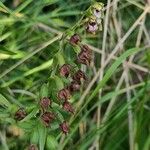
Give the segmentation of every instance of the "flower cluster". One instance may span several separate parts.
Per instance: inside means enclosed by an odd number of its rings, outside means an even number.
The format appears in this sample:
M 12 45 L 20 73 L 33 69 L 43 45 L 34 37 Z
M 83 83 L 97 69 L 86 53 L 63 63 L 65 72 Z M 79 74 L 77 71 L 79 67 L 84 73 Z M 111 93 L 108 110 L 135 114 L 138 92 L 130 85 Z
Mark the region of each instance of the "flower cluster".
M 89 67 L 92 57 L 91 59 L 92 55 L 91 51 L 87 45 L 82 45 L 81 50 L 81 51 L 78 56 L 78 62 L 82 64 L 88 65 Z
M 72 82 L 71 80 L 71 83 L 64 88 L 59 91 L 58 94 L 58 98 L 61 100 L 63 107 L 64 110 L 73 114 L 74 112 L 74 110 L 70 102 L 69 103 L 69 99 L 70 99 L 72 94 L 77 91 L 80 90 L 80 87 L 83 79 L 84 81 L 86 78 L 85 73 L 83 71 L 79 70 L 73 74 L 71 78 Z M 70 73 L 71 75 L 71 71 L 67 69 L 70 68 L 71 68 L 71 66 L 67 64 L 64 64 L 60 69 L 60 75 L 62 75 L 66 77 L 65 74 L 69 75 Z M 65 71 L 68 70 L 67 72 Z
M 65 85 L 64 88 L 60 89 L 55 95 L 59 101 L 61 105 L 59 108 L 68 114 L 71 115 L 75 113 L 75 109 L 74 109 L 70 100 L 74 92 L 80 91 L 80 90 L 84 83 L 87 79 L 87 77 L 84 72 L 77 67 L 80 64 L 87 65 L 85 66 L 90 66 L 92 59 L 92 52 L 90 48 L 87 45 L 83 44 L 80 35 L 74 32 L 78 30 L 74 29 L 73 30 L 74 33 L 70 35 L 66 34 L 64 37 L 65 37 L 67 42 L 68 42 L 68 35 L 69 37 L 69 42 L 75 50 L 75 48 L 79 48 L 78 49 L 76 58 L 77 66 L 73 66 L 69 64 L 63 64 L 59 69 L 59 75 L 64 79 L 65 77 L 65 81 L 67 80 L 69 84 Z M 38 103 L 39 113 L 36 117 L 43 123 L 46 128 L 50 127 L 52 123 L 56 120 L 59 124 L 59 129 L 66 135 L 69 131 L 69 123 L 65 120 L 68 120 L 65 118 L 61 119 L 59 118 L 57 113 L 55 113 L 55 110 L 53 106 L 53 98 L 45 97 L 43 96 Z M 101 23 L 103 16 L 103 9 L 104 7 L 103 3 L 96 2 L 94 5 L 90 6 L 90 8 L 86 11 L 84 17 L 82 18 L 86 20 L 81 20 L 81 25 L 83 25 L 83 23 L 85 27 L 87 32 L 95 34 L 101 27 Z M 22 120 L 23 119 L 27 116 L 27 112 L 22 108 L 21 108 L 15 112 L 14 118 L 18 121 Z M 32 144 L 27 148 L 30 150 L 38 150 L 37 146 L 33 144 Z M 64 40 L 63 37 L 61 38 Z M 79 25 L 75 26 L 76 27 Z
M 45 126 L 48 127 L 49 127 L 52 122 L 57 118 L 57 114 L 53 113 L 55 112 L 49 111 L 48 110 L 49 107 L 52 108 L 52 102 L 49 98 L 45 97 L 41 99 L 40 104 L 40 105 L 42 109 L 41 119 Z M 63 121 L 59 126 L 62 132 L 66 134 L 68 133 L 69 129 L 69 127 L 66 121 Z M 68 97 L 67 98 L 68 94 L 67 96 L 68 92 L 67 94 L 66 91 L 61 90 L 62 93 L 62 97 L 60 97 L 64 100 L 66 100 Z M 66 103 L 64 107 L 65 109 L 71 112 L 73 112 L 72 108 L 68 106 L 70 105 Z
M 95 34 L 98 30 L 102 30 L 102 26 L 101 24 L 103 16 L 103 14 L 104 4 L 102 3 L 96 2 L 98 3 L 96 3 L 90 7 L 87 14 L 88 14 L 88 15 L 85 22 L 86 26 L 86 28 L 87 32 Z
M 45 126 L 48 127 L 49 127 L 52 122 L 57 118 L 57 114 L 56 114 L 52 111 L 50 111 L 52 107 L 52 102 L 48 97 L 44 97 L 40 100 L 39 105 L 41 110 L 40 113 L 40 119 Z M 21 108 L 17 110 L 14 116 L 14 117 L 17 121 L 21 121 L 23 119 L 27 116 L 27 111 L 26 113 L 25 109 Z M 66 121 L 63 121 L 59 126 L 62 132 L 66 134 L 68 133 L 69 129 L 69 127 Z M 73 109 L 70 104 L 66 102 L 67 103 L 64 103 L 63 107 L 65 110 L 73 113 Z M 33 144 L 29 146 L 29 149 L 36 149 L 34 145 Z

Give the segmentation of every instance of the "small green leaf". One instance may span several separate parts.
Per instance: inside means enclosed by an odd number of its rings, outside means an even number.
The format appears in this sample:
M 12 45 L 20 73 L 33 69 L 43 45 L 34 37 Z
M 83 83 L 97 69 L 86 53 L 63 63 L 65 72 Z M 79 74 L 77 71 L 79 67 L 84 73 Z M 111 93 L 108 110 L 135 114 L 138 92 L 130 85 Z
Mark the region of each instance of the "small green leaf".
M 73 46 L 73 48 L 75 52 L 76 53 L 78 53 L 76 54 L 80 53 L 81 50 L 80 46 L 76 45 L 77 46 Z
M 33 144 L 36 144 L 37 146 L 39 139 L 39 137 L 38 128 L 35 128 L 31 134 L 30 142 Z
M 39 150 L 44 150 L 46 139 L 47 134 L 47 130 L 45 126 L 44 126 L 40 123 L 38 127 L 39 139 Z
M 27 122 L 18 122 L 18 125 L 19 127 L 25 129 L 23 130 L 27 130 L 31 131 L 32 130 L 36 127 L 37 121 L 31 121 L 33 122 L 29 121 L 31 122 L 27 121 L 29 122 L 25 121 Z
M 48 85 L 47 84 L 43 84 L 40 91 L 40 98 L 47 97 L 48 97 Z
M 57 89 L 61 89 L 65 86 L 64 85 L 62 81 L 62 79 L 55 75 L 54 78 L 56 85 Z
M 57 141 L 55 137 L 54 139 L 54 137 L 49 135 L 47 138 L 46 144 L 46 148 L 49 150 L 56 150 L 58 146 L 58 142 Z
M 64 118 L 61 112 L 58 111 L 60 110 L 55 110 L 56 113 L 59 120 L 62 122 L 64 121 Z
M 63 54 L 60 50 L 56 55 L 56 57 L 60 66 L 64 64 L 65 64 L 65 62 Z

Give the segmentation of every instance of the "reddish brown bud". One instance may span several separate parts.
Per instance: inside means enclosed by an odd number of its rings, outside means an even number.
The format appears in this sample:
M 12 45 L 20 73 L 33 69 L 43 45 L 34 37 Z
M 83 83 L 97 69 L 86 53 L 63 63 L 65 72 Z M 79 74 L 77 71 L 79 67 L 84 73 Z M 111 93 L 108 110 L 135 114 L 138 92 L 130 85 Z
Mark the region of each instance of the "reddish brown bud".
M 69 132 L 69 126 L 65 120 L 64 122 L 60 124 L 60 128 L 63 133 L 66 134 Z
M 86 77 L 84 72 L 80 70 L 78 70 L 73 76 L 73 80 L 77 82 L 79 84 L 81 84 L 81 80 L 83 79 L 86 80 Z
M 70 42 L 72 45 L 79 44 L 77 43 L 81 41 L 79 34 L 78 36 L 78 34 L 74 34 L 72 37 L 71 35 Z
M 91 54 L 91 49 L 86 45 L 82 45 L 81 50 L 85 52 L 87 52 L 87 54 Z
M 48 109 L 49 106 L 51 106 L 51 102 L 49 98 L 45 97 L 43 98 L 42 98 L 40 102 L 40 107 L 41 105 L 42 109 Z
M 80 90 L 80 84 L 76 81 L 72 81 L 70 85 L 69 84 L 68 88 L 70 92 L 74 92 Z
M 72 106 L 69 102 L 64 102 L 63 104 L 63 108 L 66 112 L 67 111 L 71 113 L 74 113 L 74 110 Z
M 60 69 L 60 74 L 61 76 L 65 76 L 67 78 L 69 76 L 71 68 L 69 64 L 64 64 Z
M 28 150 L 38 150 L 38 148 L 35 144 L 31 144 L 28 148 Z
M 51 122 L 55 119 L 55 115 L 51 112 L 46 112 L 42 114 L 41 119 L 46 126 L 47 128 Z
M 83 45 L 81 48 L 81 51 L 78 56 L 78 59 L 77 59 L 79 63 L 85 64 L 86 65 L 90 65 L 91 59 L 92 59 L 92 55 L 91 51 L 87 45 Z
M 65 101 L 69 99 L 70 99 L 71 95 L 70 96 L 70 91 L 66 88 L 63 89 L 58 92 L 58 98 L 62 100 L 66 100 Z
M 25 110 L 22 108 L 21 108 L 15 113 L 15 117 L 14 118 L 19 121 L 25 118 L 27 114 Z

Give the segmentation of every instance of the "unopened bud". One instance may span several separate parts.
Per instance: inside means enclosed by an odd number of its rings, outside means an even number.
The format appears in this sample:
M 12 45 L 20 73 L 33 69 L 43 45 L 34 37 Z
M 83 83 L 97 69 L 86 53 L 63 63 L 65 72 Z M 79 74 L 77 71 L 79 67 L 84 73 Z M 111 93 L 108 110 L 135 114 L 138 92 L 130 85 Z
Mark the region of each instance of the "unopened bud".
M 63 133 L 66 134 L 69 132 L 69 126 L 67 122 L 65 120 L 64 122 L 60 124 L 60 128 Z
M 69 102 L 64 102 L 63 105 L 63 109 L 71 113 L 74 113 L 74 110 L 72 106 Z
M 55 115 L 51 112 L 46 112 L 42 114 L 41 119 L 46 126 L 47 128 L 51 122 L 55 119 Z
M 25 110 L 22 108 L 20 108 L 15 114 L 15 119 L 19 121 L 25 118 L 27 114 Z
M 58 98 L 62 100 L 66 100 L 65 101 L 69 99 L 70 99 L 71 95 L 70 96 L 70 91 L 66 88 L 63 89 L 58 92 Z
M 72 37 L 71 35 L 70 42 L 73 46 L 74 45 L 79 44 L 77 43 L 81 41 L 79 34 L 78 36 L 78 34 L 74 34 Z
M 43 109 L 48 109 L 49 106 L 51 106 L 51 100 L 49 98 L 45 97 L 40 100 L 40 105 L 42 108 Z
M 81 80 L 84 79 L 82 80 L 86 80 L 86 77 L 84 72 L 80 70 L 79 70 L 74 74 L 73 79 L 75 81 L 79 83 L 77 84 L 81 84 Z
M 61 76 L 65 76 L 67 78 L 69 76 L 71 68 L 69 64 L 64 64 L 60 69 L 60 74 Z

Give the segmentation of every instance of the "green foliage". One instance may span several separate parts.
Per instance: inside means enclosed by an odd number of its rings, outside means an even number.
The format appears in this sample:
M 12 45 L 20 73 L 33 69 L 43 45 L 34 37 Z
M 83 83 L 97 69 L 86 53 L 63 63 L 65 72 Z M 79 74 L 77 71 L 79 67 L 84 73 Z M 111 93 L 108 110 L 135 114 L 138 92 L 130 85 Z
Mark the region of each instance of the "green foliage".
M 149 8 L 145 1 L 141 0 L 109 1 L 104 0 L 96 2 L 88 0 L 84 1 L 78 0 L 12 0 L 1 0 L 0 3 L 0 142 L 0 150 L 13 150 L 28 149 L 29 144 L 34 144 L 38 146 L 39 150 L 75 150 L 98 149 L 107 150 L 150 150 L 150 127 L 149 123 L 150 117 L 150 103 L 149 99 L 150 83 L 149 75 L 150 55 L 150 33 L 149 35 L 150 18 L 149 13 L 140 17 L 143 19 L 138 20 L 139 16 Z M 69 114 L 63 109 L 62 102 L 58 97 L 58 91 L 71 84 L 71 76 L 79 69 L 85 71 L 88 79 L 81 86 L 80 90 L 71 96 L 69 101 L 75 109 L 74 115 Z M 52 107 L 48 107 L 47 111 L 54 112 L 56 117 L 48 128 L 40 117 L 45 110 L 40 106 L 40 102 L 43 97 L 49 97 L 52 103 Z M 88 44 L 92 51 L 93 59 L 89 66 L 79 64 L 76 59 L 80 52 L 82 43 Z M 71 65 L 71 74 L 67 79 L 59 74 L 59 67 L 66 63 Z M 78 45 L 73 46 L 69 44 L 69 38 L 76 33 L 81 36 L 82 42 Z M 86 32 L 88 25 L 93 21 L 99 22 L 99 29 L 93 34 Z M 60 124 L 65 120 L 69 121 L 69 133 L 65 135 L 61 133 Z M 24 109 L 27 113 L 26 117 L 19 121 L 14 118 L 19 108 Z M 93 10 L 103 11 L 99 20 L 93 15 Z M 110 109 L 106 121 L 102 122 L 109 107 Z M 91 85 L 91 81 L 97 76 L 96 80 Z M 100 118 L 98 118 L 98 111 L 100 107 Z M 115 56 L 110 55 L 116 50 Z M 98 70 L 100 75 L 95 74 Z M 130 126 L 133 131 L 129 131 Z M 103 10 L 103 2 L 104 4 L 104 13 Z M 110 60 L 106 62 L 110 56 Z M 111 4 L 111 7 L 106 7 Z

